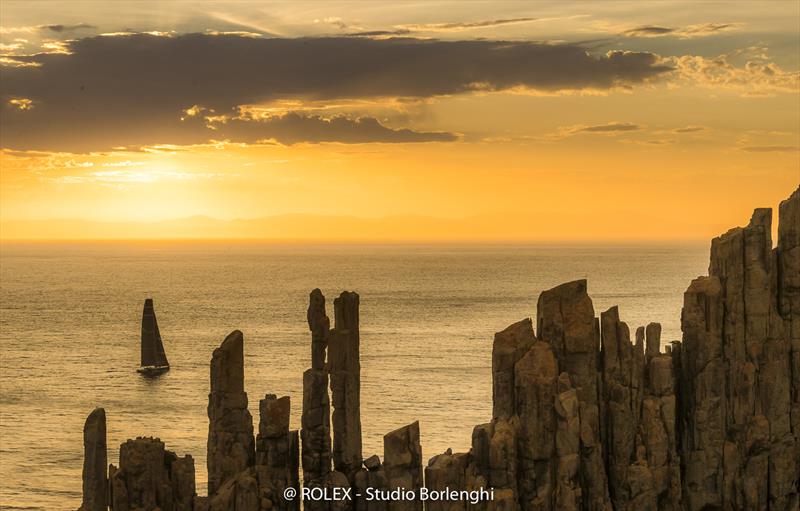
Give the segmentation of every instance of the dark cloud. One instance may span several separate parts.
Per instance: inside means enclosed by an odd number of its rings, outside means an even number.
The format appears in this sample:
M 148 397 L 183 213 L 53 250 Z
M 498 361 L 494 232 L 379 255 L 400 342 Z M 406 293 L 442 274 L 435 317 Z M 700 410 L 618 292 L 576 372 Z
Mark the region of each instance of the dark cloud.
M 394 29 L 392 30 L 377 30 L 354 32 L 343 34 L 349 37 L 383 37 L 402 36 L 411 34 L 411 29 Z
M 392 129 L 381 124 L 377 119 L 370 117 L 363 117 L 352 119 L 342 116 L 336 116 L 329 118 L 313 115 L 303 115 L 291 112 L 284 115 L 267 117 L 263 119 L 243 118 L 235 118 L 215 127 L 217 132 L 216 138 L 224 138 L 236 142 L 252 143 L 270 140 L 286 145 L 306 142 L 311 143 L 336 142 L 349 144 L 382 142 L 387 143 L 448 142 L 458 140 L 458 135 L 445 132 L 423 132 L 406 129 Z
M 636 131 L 643 130 L 642 126 L 630 123 L 624 123 L 615 122 L 599 125 L 583 126 L 575 129 L 574 132 L 604 133 L 606 133 Z
M 656 37 L 673 36 L 686 39 L 687 38 L 705 37 L 738 28 L 742 25 L 738 23 L 705 23 L 676 28 L 653 25 L 645 25 L 626 30 L 620 33 L 621 36 L 632 37 L 649 38 Z
M 795 146 L 775 145 L 771 145 L 767 146 L 747 146 L 739 148 L 744 151 L 751 152 L 756 152 L 760 153 L 769 152 L 796 152 L 800 151 L 800 147 Z
M 175 36 L 130 34 L 84 38 L 67 42 L 68 54 L 52 53 L 14 58 L 26 66 L 1 68 L 0 92 L 3 100 L 2 146 L 16 148 L 78 150 L 102 150 L 110 147 L 191 141 L 209 134 L 204 126 L 189 127 L 179 121 L 181 111 L 197 104 L 223 115 L 232 115 L 238 106 L 283 99 L 318 100 L 393 97 L 421 98 L 475 91 L 498 91 L 516 87 L 548 92 L 575 90 L 606 90 L 617 87 L 629 87 L 654 79 L 671 70 L 653 53 L 616 51 L 594 56 L 578 45 L 476 40 L 468 41 L 443 41 L 400 38 L 381 40 L 348 37 L 284 39 L 251 37 L 237 34 L 190 34 Z M 30 99 L 32 108 L 23 110 L 9 100 Z
M 640 26 L 622 32 L 622 35 L 633 37 L 654 37 L 666 35 L 673 33 L 676 29 L 660 26 Z
M 53 24 L 40 26 L 41 29 L 48 30 L 59 33 L 72 31 L 84 29 L 93 29 L 97 27 L 89 24 L 83 23 L 73 25 Z

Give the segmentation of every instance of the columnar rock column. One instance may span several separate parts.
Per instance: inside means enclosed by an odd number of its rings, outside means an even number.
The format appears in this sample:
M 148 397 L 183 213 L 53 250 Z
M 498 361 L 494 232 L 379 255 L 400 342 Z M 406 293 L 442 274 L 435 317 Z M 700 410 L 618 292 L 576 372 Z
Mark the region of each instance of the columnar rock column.
M 645 391 L 641 406 L 641 413 L 636 455 L 637 461 L 634 474 L 640 476 L 631 478 L 633 487 L 645 488 L 645 480 L 652 483 L 652 492 L 640 492 L 639 498 L 633 497 L 631 508 L 635 510 L 651 508 L 666 511 L 676 511 L 680 509 L 681 487 L 680 460 L 678 454 L 678 436 L 676 430 L 676 400 L 674 392 L 674 383 L 672 357 L 667 354 L 658 354 L 647 360 Z M 646 462 L 647 470 L 640 469 Z
M 646 356 L 648 359 L 658 355 L 661 351 L 661 327 L 660 323 L 649 323 L 645 329 L 646 345 Z
M 634 458 L 640 411 L 640 391 L 644 374 L 643 356 L 637 356 L 631 340 L 628 326 L 619 319 L 618 307 L 614 306 L 601 314 L 601 330 L 602 348 L 601 353 L 604 402 L 606 450 L 609 490 L 615 509 L 622 510 L 628 509 L 630 501 L 635 497 L 629 475 L 629 469 Z
M 419 489 L 422 485 L 423 478 L 419 423 L 415 422 L 384 435 L 384 467 L 387 479 L 387 486 L 390 491 L 398 488 L 410 490 L 416 492 L 416 498 L 412 500 L 395 500 L 388 502 L 388 511 L 419 511 L 423 510 L 423 504 L 419 497 Z
M 708 507 L 722 508 L 723 466 L 723 447 L 726 435 L 725 420 L 726 410 L 725 367 L 723 357 L 722 338 L 723 306 L 719 279 L 715 277 L 700 277 L 692 282 L 685 294 L 682 316 L 683 341 L 679 350 L 673 350 L 673 356 L 678 358 L 681 418 L 680 422 L 682 459 L 684 467 L 684 496 L 687 510 L 699 510 Z
M 95 408 L 86 419 L 83 431 L 84 447 L 83 478 L 83 500 L 79 511 L 106 511 L 108 506 L 108 495 L 106 418 L 104 408 Z
M 565 481 L 557 481 L 556 434 L 558 428 L 555 402 L 557 394 L 558 363 L 551 345 L 544 342 L 535 342 L 527 352 L 515 365 L 515 407 L 519 428 L 518 449 L 516 453 L 519 466 L 514 469 L 516 473 L 514 484 L 509 486 L 518 494 L 522 511 L 542 509 L 547 510 L 554 509 L 555 493 L 559 484 L 563 483 L 565 488 L 578 477 L 576 472 L 572 478 L 563 473 Z M 498 432 L 495 431 L 490 446 L 497 443 Z M 490 484 L 495 486 L 497 476 L 490 477 Z M 513 467 L 517 464 L 517 460 L 512 458 L 508 462 Z M 490 458 L 497 465 L 496 455 Z M 514 431 L 509 428 L 509 435 Z
M 335 319 L 335 328 L 330 331 L 328 354 L 328 369 L 330 376 L 331 395 L 333 404 L 333 461 L 335 469 L 345 474 L 352 485 L 355 474 L 362 467 L 362 447 L 360 409 L 360 374 L 359 295 L 352 292 L 344 292 L 334 301 Z
M 553 509 L 569 511 L 577 511 L 581 509 L 582 503 L 582 492 L 580 484 L 580 428 L 579 403 L 577 392 L 572 386 L 569 376 L 566 372 L 562 372 L 558 379 L 558 394 L 555 400 L 555 409 L 557 413 L 555 480 L 555 495 L 553 507 L 543 506 L 542 509 Z
M 550 343 L 557 357 L 559 370 L 568 373 L 579 397 L 581 428 L 581 460 L 583 508 L 589 511 L 605 509 L 609 502 L 601 439 L 598 380 L 599 328 L 595 319 L 593 305 L 587 293 L 587 285 L 585 279 L 560 285 L 541 294 L 538 301 L 537 312 L 538 339 Z
M 286 501 L 283 496 L 284 490 L 289 487 L 298 489 L 298 456 L 297 431 L 289 431 L 290 415 L 290 399 L 287 395 L 279 399 L 274 394 L 267 394 L 260 404 L 259 432 L 256 441 L 256 472 L 258 477 L 261 508 L 284 510 L 299 509 L 299 499 Z
M 493 418 L 507 418 L 514 415 L 516 402 L 515 395 L 515 365 L 527 352 L 535 341 L 535 337 L 531 320 L 528 318 L 508 327 L 504 330 L 495 334 L 492 353 L 493 413 Z
M 796 247 L 797 212 L 787 214 L 788 227 L 781 228 L 788 256 L 784 259 L 780 239 L 777 251 L 771 249 L 771 210 L 756 209 L 747 227 L 733 229 L 712 241 L 709 276 L 694 281 L 686 293 L 682 322 L 684 341 L 679 353 L 679 411 L 685 472 L 683 495 L 689 509 L 700 509 L 706 505 L 746 509 L 787 509 L 798 505 L 798 492 L 800 443 L 792 426 L 792 409 L 796 407 L 793 385 L 795 357 L 791 331 L 796 315 L 791 307 L 793 283 L 800 279 L 792 258 Z M 799 208 L 800 194 L 796 192 L 782 206 L 787 213 Z
M 790 366 L 791 372 L 791 427 L 795 441 L 795 459 L 800 459 L 800 187 L 789 198 L 781 203 L 779 209 L 779 216 L 777 258 L 777 278 L 779 311 L 785 323 L 785 329 L 791 344 Z
M 211 362 L 211 392 L 209 396 L 208 414 L 209 420 L 208 455 L 207 463 L 208 471 L 208 487 L 209 495 L 213 495 L 227 479 L 235 476 L 255 464 L 255 446 L 252 419 L 247 407 L 248 403 L 244 387 L 243 334 L 237 330 L 227 336 L 219 348 L 214 350 Z
M 328 375 L 325 367 L 330 323 L 325 310 L 325 299 L 320 290 L 316 289 L 311 292 L 307 316 L 309 328 L 312 334 L 312 367 L 303 373 L 303 400 L 301 430 L 303 481 L 305 486 L 323 488 L 331 471 L 330 404 L 328 390 Z M 304 503 L 307 509 L 320 509 L 327 508 L 326 503 L 309 501 Z

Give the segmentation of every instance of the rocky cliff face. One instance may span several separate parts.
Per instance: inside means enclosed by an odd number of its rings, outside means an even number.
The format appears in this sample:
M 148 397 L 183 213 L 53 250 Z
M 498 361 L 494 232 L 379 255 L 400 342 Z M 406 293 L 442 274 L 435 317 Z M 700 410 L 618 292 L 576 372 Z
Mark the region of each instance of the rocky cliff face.
M 298 467 L 302 459 L 304 486 L 320 490 L 340 488 L 365 494 L 367 489 L 444 490 L 493 489 L 493 499 L 476 502 L 457 500 L 424 503 L 419 499 L 370 502 L 363 498 L 303 503 L 306 510 L 344 511 L 468 511 L 599 510 L 800 510 L 800 189 L 780 205 L 777 248 L 772 248 L 771 210 L 757 209 L 747 227 L 733 229 L 712 241 L 709 275 L 693 280 L 685 293 L 681 321 L 684 338 L 661 350 L 661 327 L 653 322 L 632 332 L 615 306 L 596 317 L 585 280 L 566 283 L 540 294 L 535 328 L 527 318 L 496 334 L 492 351 L 493 415 L 488 423 L 475 426 L 469 453 L 446 452 L 432 457 L 423 471 L 420 426 L 416 422 L 384 435 L 384 463 L 376 454 L 362 460 L 361 434 L 358 294 L 343 292 L 334 302 L 335 327 L 331 329 L 321 291 L 311 292 L 307 319 L 311 334 L 312 367 L 305 372 L 301 432 L 289 431 L 290 399 L 268 394 L 260 403 L 260 420 L 256 439 L 244 392 L 243 335 L 234 331 L 212 355 L 209 403 L 209 498 L 195 496 L 192 457 L 179 458 L 156 439 L 132 439 L 121 446 L 120 465 L 106 472 L 105 413 L 99 408 L 88 417 L 84 431 L 85 460 L 83 510 L 220 511 L 298 510 L 299 500 L 283 500 L 283 489 L 299 487 Z

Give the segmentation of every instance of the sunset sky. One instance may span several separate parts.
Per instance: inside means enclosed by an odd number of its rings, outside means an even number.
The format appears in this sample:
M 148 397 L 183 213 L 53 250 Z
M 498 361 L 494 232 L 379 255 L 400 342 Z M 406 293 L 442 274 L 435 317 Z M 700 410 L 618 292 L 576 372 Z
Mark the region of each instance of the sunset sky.
M 796 1 L 748 2 L 282 2 L 5 2 L 0 3 L 0 92 L 2 99 L 0 206 L 0 238 L 238 237 L 308 239 L 411 240 L 701 240 L 746 221 L 755 206 L 775 206 L 800 184 L 800 4 Z

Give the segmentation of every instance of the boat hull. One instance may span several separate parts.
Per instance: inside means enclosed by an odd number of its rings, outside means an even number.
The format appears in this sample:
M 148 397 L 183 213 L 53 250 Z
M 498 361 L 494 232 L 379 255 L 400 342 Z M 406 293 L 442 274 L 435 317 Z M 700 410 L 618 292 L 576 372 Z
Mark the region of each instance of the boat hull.
M 143 366 L 138 368 L 137 372 L 144 375 L 157 375 L 169 371 L 170 366 L 166 365 L 167 366 Z

